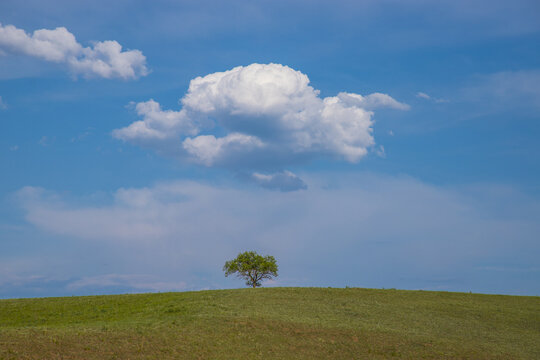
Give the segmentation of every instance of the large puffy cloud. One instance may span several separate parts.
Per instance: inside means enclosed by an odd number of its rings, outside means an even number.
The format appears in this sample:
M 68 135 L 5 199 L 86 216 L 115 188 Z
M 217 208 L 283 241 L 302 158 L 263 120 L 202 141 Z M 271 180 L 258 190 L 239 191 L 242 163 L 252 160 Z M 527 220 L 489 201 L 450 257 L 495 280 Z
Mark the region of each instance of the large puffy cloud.
M 165 111 L 153 100 L 136 104 L 137 113 L 144 118 L 124 128 L 113 131 L 113 136 L 126 141 L 150 147 L 162 153 L 173 153 L 186 160 L 209 166 L 218 166 L 237 169 L 260 169 L 266 167 L 281 168 L 309 159 L 322 156 L 336 158 L 355 163 L 365 156 L 374 144 L 373 132 L 373 109 L 383 107 L 406 110 L 410 107 L 385 94 L 376 93 L 365 96 L 343 92 L 334 97 L 321 98 L 318 91 L 309 85 L 309 78 L 304 74 L 289 67 L 278 64 L 252 64 L 192 79 L 187 94 L 181 99 L 182 109 L 178 111 Z
M 136 113 L 144 118 L 144 120 L 135 122 L 127 127 L 113 131 L 113 136 L 121 139 L 137 141 L 143 144 L 147 142 L 156 140 L 161 141 L 177 137 L 181 135 L 196 135 L 199 131 L 199 125 L 188 117 L 185 110 L 180 111 L 162 110 L 160 104 L 152 99 L 148 101 L 135 104 Z
M 538 199 L 506 187 L 486 184 L 457 188 L 433 186 L 410 178 L 344 173 L 331 175 L 308 177 L 311 188 L 293 193 L 268 192 L 253 188 L 240 188 L 183 181 L 163 183 L 148 187 L 119 189 L 107 199 L 96 204 L 92 197 L 70 199 L 65 195 L 34 188 L 20 190 L 17 202 L 22 206 L 26 220 L 39 231 L 31 248 L 41 260 L 20 267 L 33 269 L 28 275 L 45 273 L 54 277 L 54 270 L 68 259 L 76 259 L 76 264 L 65 264 L 61 273 L 97 279 L 77 282 L 79 286 L 118 283 L 121 279 L 107 274 L 146 274 L 154 279 L 136 279 L 138 284 L 159 280 L 172 284 L 185 281 L 187 288 L 236 286 L 241 284 L 222 278 L 221 265 L 240 251 L 251 249 L 276 256 L 281 270 L 278 285 L 355 286 L 416 288 L 537 294 L 540 289 L 534 277 L 539 268 L 537 235 L 540 230 Z M 44 264 L 43 251 L 49 251 L 52 242 L 65 239 L 60 250 L 51 251 L 51 265 Z M 92 253 L 83 265 L 82 251 Z M 9 273 L 16 277 L 23 270 Z M 102 269 L 94 265 L 110 264 Z M 77 266 L 89 266 L 81 272 Z M 65 249 L 71 253 L 55 254 Z M 6 265 L 6 271 L 16 267 Z M 134 290 L 140 286 L 132 283 Z M 43 241 L 49 236 L 54 240 Z
M 234 156 L 235 153 L 240 153 L 248 151 L 254 148 L 258 148 L 265 145 L 256 137 L 239 133 L 232 133 L 225 136 L 217 138 L 212 135 L 203 135 L 192 138 L 186 138 L 183 142 L 183 146 L 186 151 L 199 162 L 208 166 L 211 166 L 225 157 L 229 157 Z
M 85 77 L 92 77 L 134 79 L 148 74 L 145 57 L 140 50 L 122 50 L 122 46 L 116 41 L 95 42 L 92 47 L 84 47 L 78 42 L 73 34 L 62 26 L 52 30 L 46 29 L 35 30 L 31 35 L 12 25 L 0 25 L 0 50 L 27 55 L 53 62 L 66 64 L 74 74 L 79 74 Z

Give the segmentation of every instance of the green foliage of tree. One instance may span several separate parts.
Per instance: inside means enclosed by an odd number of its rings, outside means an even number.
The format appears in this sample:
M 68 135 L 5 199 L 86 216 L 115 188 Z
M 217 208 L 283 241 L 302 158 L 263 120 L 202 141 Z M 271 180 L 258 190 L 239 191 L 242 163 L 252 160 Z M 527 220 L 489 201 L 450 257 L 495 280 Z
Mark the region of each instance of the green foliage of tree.
M 223 268 L 226 277 L 235 273 L 240 278 L 246 279 L 246 285 L 253 287 L 253 288 L 261 286 L 261 281 L 265 279 L 270 279 L 278 276 L 278 267 L 275 258 L 272 256 L 262 256 L 253 251 L 248 251 L 241 253 L 234 259 L 226 262 Z

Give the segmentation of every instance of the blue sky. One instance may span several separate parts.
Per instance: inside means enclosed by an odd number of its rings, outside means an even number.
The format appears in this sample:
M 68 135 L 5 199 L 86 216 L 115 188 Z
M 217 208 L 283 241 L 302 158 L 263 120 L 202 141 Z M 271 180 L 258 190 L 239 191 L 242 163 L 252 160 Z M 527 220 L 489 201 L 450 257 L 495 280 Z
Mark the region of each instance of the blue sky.
M 540 6 L 537 1 L 196 1 L 95 1 L 85 4 L 69 1 L 3 1 L 0 5 L 0 247 L 0 298 L 241 287 L 242 281 L 223 277 L 222 264 L 243 250 L 275 255 L 281 275 L 267 286 L 347 286 L 540 295 L 540 141 Z

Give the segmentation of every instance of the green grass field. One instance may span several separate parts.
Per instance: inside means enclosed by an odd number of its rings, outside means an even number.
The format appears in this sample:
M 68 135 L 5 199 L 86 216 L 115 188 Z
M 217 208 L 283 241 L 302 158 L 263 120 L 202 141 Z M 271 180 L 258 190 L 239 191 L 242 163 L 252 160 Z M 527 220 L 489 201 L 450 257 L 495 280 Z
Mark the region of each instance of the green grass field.
M 30 299 L 0 300 L 0 359 L 380 359 L 385 358 L 430 359 L 540 359 L 540 297 L 526 297 L 419 291 L 318 288 L 260 288 L 250 289 L 150 294 Z

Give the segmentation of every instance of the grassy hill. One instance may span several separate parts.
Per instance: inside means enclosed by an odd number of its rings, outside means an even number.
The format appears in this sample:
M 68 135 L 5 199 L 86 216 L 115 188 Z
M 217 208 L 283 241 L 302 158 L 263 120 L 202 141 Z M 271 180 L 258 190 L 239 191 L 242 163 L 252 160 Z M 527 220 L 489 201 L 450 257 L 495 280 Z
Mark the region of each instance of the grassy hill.
M 0 300 L 0 359 L 306 359 L 380 359 L 384 358 L 483 359 L 540 359 L 540 297 L 501 296 L 460 293 L 363 289 L 289 288 L 248 289 L 173 293 L 30 299 Z

